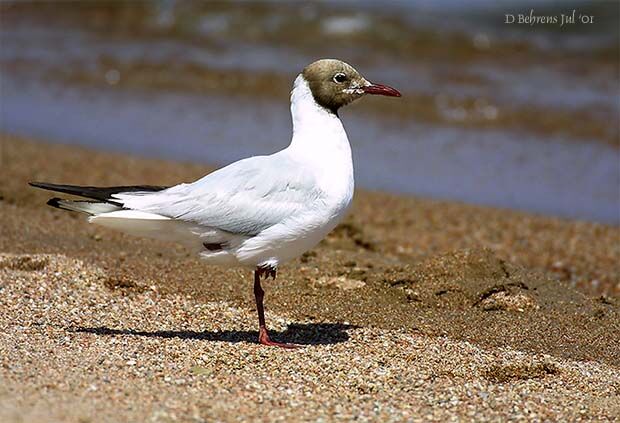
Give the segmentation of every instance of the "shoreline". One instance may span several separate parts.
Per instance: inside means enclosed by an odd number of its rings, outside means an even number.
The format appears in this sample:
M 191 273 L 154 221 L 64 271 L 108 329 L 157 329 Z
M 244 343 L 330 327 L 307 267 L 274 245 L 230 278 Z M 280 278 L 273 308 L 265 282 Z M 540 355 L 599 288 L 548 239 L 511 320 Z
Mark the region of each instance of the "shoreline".
M 429 195 L 424 195 L 395 190 L 363 187 L 355 189 L 356 195 L 382 196 L 382 195 L 404 199 L 415 200 L 429 204 L 434 203 L 439 207 L 443 204 L 450 206 L 486 210 L 490 212 L 505 213 L 517 216 L 554 220 L 571 224 L 584 224 L 599 225 L 610 228 L 617 228 L 620 232 L 620 225 L 604 221 L 577 217 L 573 217 L 524 209 L 513 208 L 473 202 L 452 198 Z M 86 155 L 104 155 L 139 162 L 165 163 L 172 166 L 185 166 L 197 170 L 191 175 L 203 176 L 208 173 L 231 163 L 227 162 L 219 164 L 207 163 L 201 160 L 195 160 L 179 158 L 170 158 L 164 157 L 160 154 L 148 155 L 141 155 L 115 148 L 111 149 L 101 149 L 97 147 L 78 143 L 63 142 L 56 139 L 39 139 L 34 137 L 9 133 L 0 131 L 0 140 L 19 140 L 51 147 L 57 146 L 61 149 L 75 149 L 81 151 Z M 189 181 L 172 181 L 171 184 Z M 2 158 L 0 149 L 0 164 L 3 164 Z

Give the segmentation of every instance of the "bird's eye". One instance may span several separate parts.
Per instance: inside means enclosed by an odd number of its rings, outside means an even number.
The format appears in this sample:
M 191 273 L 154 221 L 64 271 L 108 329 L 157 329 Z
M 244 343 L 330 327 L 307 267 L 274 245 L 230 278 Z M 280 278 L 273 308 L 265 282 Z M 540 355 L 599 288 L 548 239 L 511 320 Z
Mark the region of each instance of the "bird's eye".
M 345 74 L 343 73 L 336 73 L 333 78 L 334 82 L 341 83 L 345 81 L 346 81 L 347 78 Z

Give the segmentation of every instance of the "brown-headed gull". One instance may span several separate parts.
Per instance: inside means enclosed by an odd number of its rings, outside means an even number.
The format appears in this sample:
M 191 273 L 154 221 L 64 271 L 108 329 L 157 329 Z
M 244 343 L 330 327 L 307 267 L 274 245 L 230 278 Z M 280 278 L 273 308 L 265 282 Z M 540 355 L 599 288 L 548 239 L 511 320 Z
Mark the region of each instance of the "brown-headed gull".
M 261 277 L 275 277 L 279 266 L 313 248 L 341 221 L 350 205 L 354 190 L 354 176 L 350 145 L 338 112 L 340 108 L 368 94 L 399 97 L 401 93 L 390 87 L 369 82 L 347 63 L 333 59 L 323 59 L 310 64 L 295 79 L 291 97 L 291 110 L 293 125 L 292 139 L 288 147 L 271 155 L 246 158 L 215 171 L 192 183 L 183 183 L 171 187 L 147 186 L 92 187 L 31 182 L 34 187 L 85 197 L 89 200 L 50 199 L 48 204 L 61 209 L 88 213 L 90 222 L 139 236 L 180 242 L 195 250 L 207 263 L 251 268 L 254 272 L 254 289 L 259 321 L 259 343 L 289 348 L 296 345 L 279 343 L 271 340 L 265 323 Z

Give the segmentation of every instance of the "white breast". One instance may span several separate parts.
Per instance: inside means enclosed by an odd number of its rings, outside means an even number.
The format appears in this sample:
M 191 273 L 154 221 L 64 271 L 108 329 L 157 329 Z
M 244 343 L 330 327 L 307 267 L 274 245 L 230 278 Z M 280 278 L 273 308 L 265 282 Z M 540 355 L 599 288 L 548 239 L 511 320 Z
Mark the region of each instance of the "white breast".
M 338 116 L 324 109 L 316 103 L 305 80 L 301 75 L 297 77 L 291 97 L 291 110 L 293 121 L 293 137 L 289 147 L 281 152 L 311 172 L 315 178 L 317 187 L 323 194 L 321 200 L 315 204 L 308 204 L 307 211 L 284 221 L 247 240 L 235 254 L 242 265 L 252 266 L 268 264 L 276 266 L 299 256 L 319 243 L 343 218 L 351 203 L 354 190 L 354 176 L 350 145 L 345 130 Z

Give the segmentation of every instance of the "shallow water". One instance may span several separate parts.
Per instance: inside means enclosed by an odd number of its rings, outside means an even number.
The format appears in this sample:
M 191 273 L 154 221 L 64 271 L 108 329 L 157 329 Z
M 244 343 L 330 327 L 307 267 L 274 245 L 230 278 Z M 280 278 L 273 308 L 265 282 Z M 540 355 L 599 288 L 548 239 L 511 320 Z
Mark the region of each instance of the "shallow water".
M 618 147 L 619 84 L 616 63 L 609 53 L 619 42 L 603 27 L 595 31 L 561 34 L 539 30 L 519 33 L 497 25 L 499 10 L 486 16 L 439 12 L 422 0 L 404 8 L 397 2 L 377 13 L 370 2 L 352 12 L 337 6 L 276 7 L 272 4 L 240 8 L 229 4 L 193 5 L 189 12 L 173 2 L 149 3 L 147 10 L 125 5 L 110 9 L 93 7 L 64 13 L 27 8 L 4 7 L 0 41 L 0 131 L 146 156 L 224 164 L 249 155 L 273 152 L 288 145 L 291 127 L 287 99 L 290 83 L 300 68 L 318 56 L 340 56 L 352 62 L 370 78 L 402 88 L 403 99 L 368 99 L 343 111 L 341 115 L 353 146 L 357 186 L 620 224 L 620 151 Z M 437 29 L 422 26 L 419 15 L 424 11 L 436 19 L 458 16 L 459 30 L 451 33 L 445 21 Z M 304 21 L 307 34 L 286 22 L 295 18 Z

